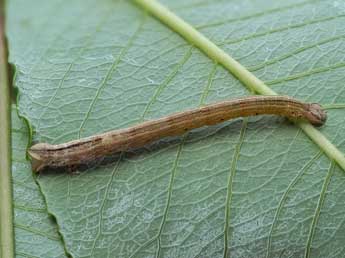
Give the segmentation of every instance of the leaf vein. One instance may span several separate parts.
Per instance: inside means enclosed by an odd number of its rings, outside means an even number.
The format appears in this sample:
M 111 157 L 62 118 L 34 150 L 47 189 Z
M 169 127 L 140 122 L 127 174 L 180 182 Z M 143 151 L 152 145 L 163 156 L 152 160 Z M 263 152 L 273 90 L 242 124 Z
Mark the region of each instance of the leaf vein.
M 193 47 L 192 45 L 180 61 L 175 67 L 172 71 L 166 78 L 162 84 L 157 88 L 153 96 L 147 106 L 146 106 L 142 115 L 142 120 L 144 120 L 144 118 L 147 114 L 150 108 L 157 98 L 167 86 L 173 79 L 186 62 L 187 62 L 192 55 L 192 51 Z
M 39 235 L 47 238 L 51 240 L 57 241 L 61 241 L 61 239 L 52 235 L 47 234 L 47 232 L 43 232 L 34 228 L 30 227 L 26 226 L 28 225 L 23 225 L 19 223 L 14 223 L 15 228 L 21 229 L 31 233 Z
M 304 174 L 312 165 L 313 163 L 321 157 L 322 153 L 320 150 L 311 160 L 306 163 L 293 179 L 284 192 L 278 204 L 278 206 L 275 213 L 269 233 L 268 238 L 266 250 L 266 258 L 268 258 L 272 242 L 273 231 L 278 221 L 278 218 L 283 207 L 283 205 L 286 200 L 288 195 L 292 188 L 296 185 L 299 180 Z
M 132 45 L 134 41 L 140 32 L 146 20 L 145 17 L 147 16 L 144 16 L 139 24 L 137 29 L 134 33 L 129 39 L 125 47 L 121 50 L 120 54 L 117 58 L 113 63 L 98 88 L 95 96 L 92 101 L 86 114 L 80 126 L 78 136 L 80 138 L 84 126 L 89 117 L 94 106 L 100 94 L 104 88 L 107 84 L 107 82 L 111 75 L 115 70 L 121 61 L 122 57 L 125 55 Z
M 241 21 L 248 20 L 259 17 L 274 13 L 292 9 L 297 7 L 301 7 L 307 5 L 311 3 L 318 2 L 318 1 L 313 0 L 309 0 L 300 3 L 289 5 L 282 7 L 275 8 L 252 14 L 236 18 L 224 19 L 226 20 L 206 24 L 202 25 L 196 25 L 195 28 L 197 29 L 201 29 L 213 27 L 228 24 L 235 22 Z
M 319 196 L 319 198 L 315 211 L 311 224 L 309 233 L 306 245 L 305 256 L 305 258 L 306 258 L 310 257 L 311 253 L 312 244 L 313 238 L 315 234 L 316 226 L 319 220 L 320 215 L 321 211 L 325 198 L 328 187 L 334 172 L 335 168 L 335 164 L 336 163 L 332 162 L 326 177 L 325 177 L 321 192 Z
M 237 163 L 239 159 L 240 155 L 241 148 L 244 141 L 247 127 L 248 119 L 243 119 L 242 126 L 240 133 L 239 140 L 236 146 L 234 154 L 231 163 L 230 171 L 227 183 L 227 191 L 225 203 L 225 209 L 224 238 L 224 247 L 223 258 L 227 258 L 229 254 L 228 251 L 228 244 L 230 240 L 229 232 L 230 230 L 230 217 L 231 213 L 230 209 L 232 200 L 233 190 L 233 182 L 236 172 Z
M 57 94 L 63 85 L 66 80 L 67 76 L 69 75 L 72 70 L 72 68 L 74 65 L 79 59 L 84 52 L 91 43 L 94 35 L 96 35 L 99 30 L 101 27 L 107 20 L 112 12 L 109 11 L 99 23 L 96 27 L 94 31 L 90 34 L 86 43 L 78 52 L 76 56 L 73 60 L 68 66 L 66 71 L 63 75 L 56 89 L 46 105 L 46 106 L 41 113 L 38 119 L 38 123 L 37 127 L 39 127 L 42 118 L 45 114 L 47 112 L 48 108 L 50 105 L 55 99 L 57 95 Z
M 298 73 L 288 76 L 281 78 L 279 78 L 272 80 L 264 82 L 268 85 L 271 85 L 278 84 L 282 82 L 284 82 L 298 79 L 309 76 L 315 74 L 326 72 L 336 69 L 340 68 L 345 67 L 345 62 L 340 62 L 342 63 L 339 63 L 325 67 L 322 67 L 314 69 L 304 72 Z
M 322 40 L 313 44 L 307 45 L 303 47 L 296 49 L 283 55 L 276 58 L 272 58 L 272 59 L 257 65 L 249 67 L 247 68 L 252 72 L 253 72 L 265 67 L 266 65 L 270 65 L 289 58 L 295 55 L 319 46 L 325 44 L 336 41 L 336 40 L 343 39 L 345 38 L 345 35 L 338 35 L 338 36 L 327 38 L 329 39 Z
M 167 219 L 168 210 L 169 208 L 172 194 L 173 186 L 174 181 L 177 168 L 179 159 L 182 151 L 183 145 L 186 139 L 186 134 L 183 138 L 182 142 L 179 147 L 177 152 L 176 156 L 172 170 L 171 176 L 168 187 L 168 193 L 166 205 L 163 214 L 163 218 L 160 225 L 158 235 L 154 238 L 158 239 L 158 244 L 156 254 L 156 258 L 158 258 L 160 256 L 161 248 L 161 235 Z
M 228 44 L 232 44 L 251 39 L 253 39 L 268 35 L 275 33 L 293 29 L 295 29 L 314 24 L 323 22 L 337 19 L 341 17 L 345 17 L 345 14 L 341 14 L 335 16 L 325 17 L 318 19 L 307 21 L 300 23 L 295 24 L 281 27 L 258 33 L 250 34 L 246 36 L 240 38 L 228 40 L 226 40 L 217 44 L 218 46 L 222 46 Z
M 96 247 L 96 243 L 101 235 L 102 234 L 103 220 L 103 213 L 105 205 L 105 203 L 107 199 L 110 187 L 112 183 L 116 173 L 118 171 L 119 165 L 122 159 L 123 153 L 121 153 L 118 159 L 110 177 L 105 189 L 104 197 L 101 204 L 99 214 L 100 217 L 99 218 L 98 230 L 93 242 L 91 250 L 91 257 L 92 257 Z

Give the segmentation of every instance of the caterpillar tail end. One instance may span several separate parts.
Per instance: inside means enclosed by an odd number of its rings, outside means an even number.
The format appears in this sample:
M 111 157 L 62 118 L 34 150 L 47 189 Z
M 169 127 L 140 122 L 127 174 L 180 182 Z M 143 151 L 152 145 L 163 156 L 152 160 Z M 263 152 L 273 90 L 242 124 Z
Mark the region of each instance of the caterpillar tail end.
M 40 172 L 42 170 L 46 167 L 45 160 L 40 153 L 41 146 L 39 146 L 43 144 L 35 144 L 37 145 L 33 145 L 28 151 L 28 153 L 31 159 L 32 170 L 36 173 Z

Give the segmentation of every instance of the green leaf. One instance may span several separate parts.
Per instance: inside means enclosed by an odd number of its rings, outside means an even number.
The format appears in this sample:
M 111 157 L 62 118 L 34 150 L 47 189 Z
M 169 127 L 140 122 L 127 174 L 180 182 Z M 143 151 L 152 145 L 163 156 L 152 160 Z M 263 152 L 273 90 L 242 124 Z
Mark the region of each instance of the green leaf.
M 38 179 L 50 212 L 55 216 L 67 250 L 73 257 L 302 257 L 341 257 L 344 252 L 344 173 L 298 128 L 281 118 L 267 116 L 247 119 L 239 119 L 215 126 L 196 130 L 182 137 L 166 139 L 142 149 L 119 155 L 110 163 L 91 168 L 77 175 L 48 173 L 40 175 Z M 15 84 L 19 89 L 19 109 L 21 114 L 28 118 L 35 131 L 34 140 L 58 143 L 130 125 L 208 103 L 251 94 L 240 81 L 221 65 L 209 58 L 207 51 L 190 44 L 196 38 L 192 36 L 186 40 L 131 1 L 37 1 L 12 0 L 8 8 L 8 31 L 11 61 L 17 68 Z M 345 7 L 341 2 L 327 1 L 196 1 L 166 1 L 164 4 L 252 72 L 275 91 L 311 102 L 318 102 L 329 106 L 329 121 L 320 131 L 341 149 L 345 147 L 343 88 L 344 68 Z
M 178 16 L 176 15 L 167 8 L 155 0 L 136 0 L 136 2 L 146 9 L 163 22 L 180 34 L 192 44 L 200 49 L 212 59 L 222 65 L 238 78 L 243 84 L 253 91 L 263 95 L 277 95 L 277 93 L 271 89 L 261 80 L 230 56 L 218 46 Z M 320 147 L 322 151 L 332 159 L 335 160 L 340 167 L 345 171 L 345 155 L 339 150 L 325 137 L 321 133 L 308 123 L 304 122 L 297 122 L 296 124 Z
M 15 246 L 16 257 L 66 257 L 62 241 L 58 233 L 56 224 L 48 214 L 45 203 L 39 188 L 34 179 L 32 174 L 30 162 L 26 160 L 26 147 L 28 140 L 28 136 L 27 128 L 23 120 L 18 117 L 15 107 L 12 107 L 12 172 L 14 208 L 14 224 L 16 240 L 16 248 Z

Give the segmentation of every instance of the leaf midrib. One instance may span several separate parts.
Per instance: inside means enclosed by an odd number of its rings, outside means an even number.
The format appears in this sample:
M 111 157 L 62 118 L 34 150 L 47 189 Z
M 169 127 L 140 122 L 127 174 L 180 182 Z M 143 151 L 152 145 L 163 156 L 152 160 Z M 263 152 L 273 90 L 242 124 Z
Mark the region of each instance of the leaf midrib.
M 165 7 L 156 0 L 134 0 L 137 4 L 152 14 L 156 18 L 179 34 L 192 44 L 196 46 L 212 59 L 221 64 L 235 76 L 246 86 L 257 93 L 263 95 L 276 95 L 278 94 L 267 86 L 267 85 L 229 55 L 191 25 Z M 310 139 L 316 143 L 319 147 L 330 159 L 335 160 L 340 167 L 345 171 L 345 155 L 319 131 L 308 123 L 302 122 L 295 123 L 301 128 Z

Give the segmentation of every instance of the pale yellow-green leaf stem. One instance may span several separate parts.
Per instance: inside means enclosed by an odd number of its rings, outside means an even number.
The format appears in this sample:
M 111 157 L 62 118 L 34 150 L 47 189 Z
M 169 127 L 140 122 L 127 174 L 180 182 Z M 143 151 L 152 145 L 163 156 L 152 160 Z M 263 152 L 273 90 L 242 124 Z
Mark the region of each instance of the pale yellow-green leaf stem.
M 8 77 L 8 70 L 7 55 L 6 42 L 4 34 L 4 2 L 0 2 L 0 257 L 6 258 L 10 258 L 14 257 L 14 244 L 13 221 L 12 196 L 11 164 L 11 149 L 10 126 L 10 91 Z
M 245 85 L 250 89 L 261 95 L 277 95 L 277 93 L 272 90 L 262 81 L 249 71 L 243 66 L 192 26 L 176 15 L 167 8 L 155 0 L 135 0 L 135 2 L 183 37 L 192 44 L 201 50 L 212 59 L 221 64 L 240 80 Z M 320 132 L 311 125 L 306 123 L 298 122 L 297 124 L 320 148 L 330 159 L 335 160 L 340 167 L 345 171 L 345 155 Z

